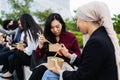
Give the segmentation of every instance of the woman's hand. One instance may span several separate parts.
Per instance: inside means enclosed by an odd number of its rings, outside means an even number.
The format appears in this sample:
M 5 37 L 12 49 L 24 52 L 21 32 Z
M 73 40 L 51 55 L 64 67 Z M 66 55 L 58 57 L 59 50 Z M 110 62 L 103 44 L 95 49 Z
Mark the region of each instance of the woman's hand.
M 18 50 L 23 51 L 24 51 L 24 47 L 18 47 L 20 48 L 17 47 Z
M 7 41 L 6 46 L 6 47 L 10 48 L 11 46 Z
M 18 43 L 17 45 L 17 49 L 21 51 L 24 51 L 25 48 L 23 44 Z
M 42 47 L 44 42 L 46 42 L 46 40 L 44 36 L 43 35 L 39 35 L 39 48 L 41 48 Z
M 62 71 L 60 67 L 57 62 L 56 60 L 55 62 L 55 66 L 53 66 L 55 67 L 48 69 L 55 73 L 60 74 L 61 70 Z
M 12 40 L 10 36 L 6 36 L 6 40 L 9 42 L 13 41 Z
M 62 47 L 61 47 L 57 53 L 61 56 L 63 55 L 64 56 L 70 59 L 71 58 L 71 54 L 69 53 L 67 48 L 66 48 L 64 44 L 61 44 Z
M 4 41 L 3 34 L 0 34 L 0 44 L 2 44 L 3 46 Z
M 16 48 L 14 47 L 12 47 L 7 41 L 6 46 L 7 47 L 11 50 Z

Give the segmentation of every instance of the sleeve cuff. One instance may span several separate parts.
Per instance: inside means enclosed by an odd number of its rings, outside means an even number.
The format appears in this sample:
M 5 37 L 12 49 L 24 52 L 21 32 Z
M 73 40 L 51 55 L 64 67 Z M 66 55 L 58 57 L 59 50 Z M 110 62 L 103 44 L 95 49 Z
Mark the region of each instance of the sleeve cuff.
M 66 70 L 62 70 L 60 73 L 60 77 L 59 80 L 63 80 L 63 72 Z
M 77 57 L 77 55 L 76 54 L 72 54 L 70 61 L 70 64 L 74 64 L 73 63 Z

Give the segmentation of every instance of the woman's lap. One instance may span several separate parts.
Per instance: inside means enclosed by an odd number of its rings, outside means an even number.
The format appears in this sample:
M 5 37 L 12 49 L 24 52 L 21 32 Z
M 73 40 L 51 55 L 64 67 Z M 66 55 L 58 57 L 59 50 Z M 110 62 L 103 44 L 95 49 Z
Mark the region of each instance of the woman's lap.
M 53 72 L 49 70 L 47 70 L 44 74 L 42 78 L 42 80 L 59 80 L 59 75 L 58 75 Z
M 1 52 L 0 55 L 0 65 L 8 64 L 8 58 L 11 54 L 9 51 L 7 52 Z

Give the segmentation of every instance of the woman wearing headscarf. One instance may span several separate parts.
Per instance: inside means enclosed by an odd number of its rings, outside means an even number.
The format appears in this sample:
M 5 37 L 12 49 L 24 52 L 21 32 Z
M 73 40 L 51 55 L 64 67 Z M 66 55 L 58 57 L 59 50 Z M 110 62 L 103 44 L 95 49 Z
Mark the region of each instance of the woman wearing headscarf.
M 99 80 L 118 80 L 118 76 L 117 68 L 119 68 L 119 65 L 118 65 L 120 61 L 119 59 L 120 55 L 120 50 L 117 37 L 115 31 L 114 31 L 111 19 L 109 10 L 106 4 L 102 2 L 97 1 L 93 1 L 78 8 L 76 15 L 77 25 L 78 29 L 79 28 L 83 35 L 89 34 L 89 39 L 86 41 L 81 57 L 76 57 L 76 55 L 74 54 L 69 54 L 69 53 L 64 46 L 59 50 L 59 54 L 61 54 L 70 59 L 71 59 L 71 64 L 78 66 L 78 69 L 75 71 L 62 71 L 58 65 L 56 62 L 56 66 L 50 69 L 50 71 L 46 71 L 42 79 L 43 80 L 59 80 L 59 77 L 58 77 L 60 74 L 60 80 Z

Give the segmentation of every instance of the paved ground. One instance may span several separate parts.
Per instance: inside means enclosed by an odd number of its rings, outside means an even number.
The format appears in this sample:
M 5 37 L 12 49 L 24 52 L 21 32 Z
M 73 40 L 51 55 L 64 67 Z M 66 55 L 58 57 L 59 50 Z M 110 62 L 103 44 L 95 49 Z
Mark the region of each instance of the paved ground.
M 0 80 L 18 80 L 16 75 L 14 71 L 14 79 L 4 79 L 0 77 L 0 78 Z M 0 71 L 2 67 L 3 66 L 0 66 Z M 0 75 L 1 77 L 2 73 L 0 73 Z
M 4 79 L 0 77 L 0 79 L 1 80 L 18 80 L 15 72 L 12 74 L 14 75 L 14 79 Z M 25 72 L 26 76 L 26 80 L 28 80 L 29 75 L 30 77 L 30 72 L 28 71 L 29 69 L 28 68 L 24 70 L 27 70 Z M 0 66 L 0 71 L 2 67 L 3 66 Z M 0 75 L 1 77 L 2 73 L 0 73 Z
M 28 80 L 32 72 L 30 71 L 29 67 L 24 66 L 26 67 L 24 67 L 25 73 L 25 80 Z M 18 80 L 15 72 L 12 74 L 14 75 L 14 79 L 4 79 L 0 77 L 0 78 L 0 80 Z M 3 66 L 0 66 L 0 71 L 2 67 Z M 0 73 L 0 75 L 1 77 L 2 73 Z
M 9 80 L 7 79 L 3 79 L 0 77 L 0 80 Z M 2 67 L 3 66 L 0 66 L 0 71 Z M 2 73 L 0 73 L 0 75 L 1 77 Z

